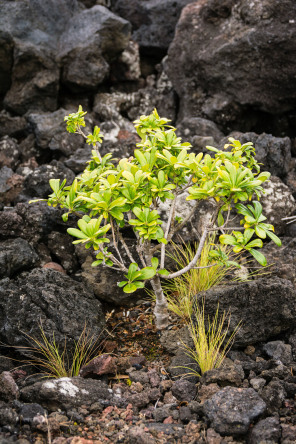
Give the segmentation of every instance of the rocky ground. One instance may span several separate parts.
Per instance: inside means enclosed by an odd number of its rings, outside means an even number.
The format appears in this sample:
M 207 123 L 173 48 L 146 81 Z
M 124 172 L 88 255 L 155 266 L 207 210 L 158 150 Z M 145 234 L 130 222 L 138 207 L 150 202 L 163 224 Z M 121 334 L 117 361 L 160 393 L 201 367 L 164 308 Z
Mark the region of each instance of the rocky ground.
M 281 218 L 295 214 L 296 180 L 295 162 L 296 150 L 295 19 L 296 5 L 294 0 L 128 0 L 0 0 L 0 342 L 0 442 L 104 443 L 220 443 L 241 442 L 296 443 L 296 326 L 296 257 L 295 224 L 287 225 Z M 62 222 L 60 210 L 41 203 L 29 204 L 30 199 L 47 197 L 50 192 L 49 178 L 66 178 L 69 183 L 82 171 L 91 151 L 81 138 L 65 132 L 64 116 L 76 110 L 80 103 L 87 112 L 87 130 L 98 124 L 105 136 L 101 154 L 111 153 L 116 157 L 130 157 L 138 140 L 132 121 L 156 107 L 160 115 L 170 118 L 184 141 L 190 141 L 194 152 L 205 151 L 205 145 L 224 146 L 229 135 L 255 143 L 257 158 L 272 175 L 262 202 L 265 214 L 283 241 L 281 248 L 265 243 L 264 254 L 274 265 L 269 276 L 206 291 L 206 311 L 214 314 L 219 300 L 221 310 L 231 310 L 230 334 L 241 320 L 242 326 L 223 369 L 210 371 L 201 378 L 182 378 L 182 365 L 190 363 L 179 341 L 190 341 L 185 329 L 175 322 L 160 336 L 153 327 L 151 302 L 142 303 L 148 295 L 139 291 L 131 298 L 118 289 L 119 273 L 90 267 L 93 260 L 91 252 L 73 245 L 65 231 L 77 221 Z M 70 350 L 87 323 L 90 334 L 105 335 L 103 357 L 80 378 L 50 381 L 32 375 L 33 369 L 16 369 L 10 357 L 24 359 L 23 347 L 27 345 L 25 333 L 38 337 L 40 322 L 46 335 L 54 334 L 57 344 L 63 347 L 65 336 Z M 195 241 L 207 208 L 202 205 L 181 233 L 184 240 Z M 175 214 L 184 216 L 190 209 L 190 202 L 180 202 Z M 132 249 L 133 237 L 126 241 Z

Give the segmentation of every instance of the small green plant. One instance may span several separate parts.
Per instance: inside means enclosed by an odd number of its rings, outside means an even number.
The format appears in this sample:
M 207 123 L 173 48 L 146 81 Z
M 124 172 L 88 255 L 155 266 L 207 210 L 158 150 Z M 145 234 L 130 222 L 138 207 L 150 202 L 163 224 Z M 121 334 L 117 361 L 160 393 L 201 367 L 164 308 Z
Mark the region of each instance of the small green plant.
M 243 202 L 251 201 L 255 195 L 258 200 L 264 191 L 262 185 L 271 175 L 267 172 L 261 172 L 255 157 L 255 150 L 251 142 L 243 144 L 231 137 L 224 150 L 207 147 L 214 155 L 189 152 L 191 144 L 183 142 L 176 135 L 175 128 L 168 124 L 168 119 L 160 117 L 155 109 L 150 116 L 142 116 L 134 122 L 136 131 L 141 138 L 133 157 L 121 159 L 118 163 L 109 153 L 102 157 L 97 146 L 103 141 L 99 128 L 95 127 L 92 134 L 86 135 L 83 131 L 85 113 L 80 106 L 77 112 L 65 117 L 68 132 L 81 134 L 93 148 L 92 157 L 83 173 L 70 185 L 58 179 L 50 179 L 50 185 L 53 191 L 47 201 L 49 205 L 64 207 L 63 221 L 72 213 L 78 216 L 78 228 L 69 228 L 68 233 L 76 238 L 75 243 L 82 243 L 87 248 L 93 247 L 97 255 L 93 266 L 101 265 L 122 272 L 126 278 L 119 283 L 125 293 L 131 293 L 144 286 L 146 280 L 150 280 L 156 299 L 154 311 L 157 329 L 164 329 L 168 324 L 168 303 L 162 288 L 162 280 L 177 278 L 197 266 L 208 236 L 214 232 L 221 232 L 220 244 L 231 246 L 234 251 L 247 250 L 262 265 L 266 264 L 265 257 L 256 249 L 262 247 L 262 240 L 267 236 L 279 246 L 281 241 L 272 233 L 273 227 L 263 222 L 258 202 L 244 207 Z M 204 228 L 197 251 L 191 261 L 180 270 L 170 273 L 165 269 L 166 247 L 192 217 L 201 200 L 209 200 L 215 205 L 210 219 Z M 197 201 L 192 209 L 183 219 L 175 216 L 176 205 L 186 192 L 186 199 Z M 137 259 L 125 241 L 123 233 L 125 227 L 132 228 L 135 234 Z M 219 245 L 211 254 L 214 259 L 212 266 L 227 262 L 224 253 Z M 239 227 L 229 226 L 231 209 L 243 216 L 243 225 Z M 161 219 L 159 209 L 161 202 L 168 202 L 167 221 Z M 119 244 L 125 252 L 128 260 L 123 260 Z
M 230 314 L 223 313 L 221 317 L 219 317 L 219 305 L 217 308 L 214 318 L 206 320 L 205 317 L 205 308 L 203 303 L 201 307 L 196 306 L 194 316 L 190 319 L 189 330 L 194 344 L 193 349 L 183 343 L 183 347 L 187 355 L 199 366 L 201 374 L 197 373 L 189 366 L 182 367 L 190 371 L 186 375 L 202 376 L 207 371 L 221 366 L 227 354 L 233 343 L 236 334 L 241 326 L 238 325 L 233 332 L 227 341 L 226 338 L 229 330 L 230 320 L 231 319 Z
M 41 340 L 24 333 L 31 345 L 27 347 L 22 347 L 20 348 L 33 357 L 29 359 L 24 364 L 36 366 L 46 377 L 57 378 L 78 376 L 81 368 L 89 363 L 95 358 L 101 355 L 100 350 L 100 338 L 90 334 L 85 326 L 79 338 L 74 344 L 74 351 L 69 354 L 67 347 L 67 343 L 66 338 L 62 350 L 58 347 L 53 333 L 52 338 L 48 338 L 45 333 L 42 326 L 40 325 L 40 330 Z
M 220 255 L 225 254 L 225 265 L 220 261 L 213 266 L 211 265 L 216 258 L 216 247 L 213 243 L 213 239 L 208 239 L 205 244 L 200 257 L 197 262 L 196 267 L 191 269 L 187 272 L 171 280 L 164 281 L 163 287 L 168 303 L 168 308 L 186 322 L 189 322 L 193 311 L 194 303 L 194 299 L 197 293 L 207 290 L 224 282 L 226 277 L 232 274 L 237 268 L 237 262 L 229 260 L 229 249 L 224 245 L 220 247 Z M 187 264 L 191 262 L 195 255 L 198 246 L 197 242 L 192 248 L 192 245 L 183 243 L 182 245 L 173 244 L 173 252 L 167 255 L 176 263 L 178 269 L 183 269 Z

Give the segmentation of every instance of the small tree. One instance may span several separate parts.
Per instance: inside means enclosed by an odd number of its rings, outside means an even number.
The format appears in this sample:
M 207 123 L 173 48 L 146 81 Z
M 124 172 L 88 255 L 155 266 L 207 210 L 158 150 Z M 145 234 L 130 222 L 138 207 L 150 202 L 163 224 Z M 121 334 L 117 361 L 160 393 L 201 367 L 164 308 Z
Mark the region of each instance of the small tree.
M 273 226 L 264 222 L 266 218 L 262 214 L 262 207 L 257 199 L 246 206 L 242 202 L 251 201 L 254 195 L 259 199 L 263 192 L 262 183 L 269 179 L 271 173 L 261 172 L 255 157 L 255 150 L 251 142 L 243 144 L 231 137 L 224 151 L 211 147 L 207 147 L 214 155 L 189 153 L 190 143 L 182 143 L 167 118 L 160 118 L 156 110 L 149 116 L 142 116 L 133 123 L 141 139 L 132 157 L 115 162 L 110 154 L 101 157 L 97 146 L 103 141 L 97 125 L 92 134 L 85 135 L 83 131 L 85 113 L 80 106 L 77 112 L 65 117 L 68 132 L 82 135 L 93 148 L 92 157 L 83 173 L 69 186 L 57 179 L 49 180 L 53 192 L 47 200 L 48 204 L 67 209 L 63 216 L 65 222 L 71 212 L 79 217 L 78 228 L 68 228 L 68 233 L 77 238 L 73 244 L 83 243 L 87 249 L 91 247 L 97 252 L 93 266 L 102 265 L 124 273 L 126 279 L 118 284 L 126 294 L 144 287 L 145 281 L 150 281 L 156 296 L 155 315 L 157 329 L 164 329 L 168 324 L 167 301 L 162 290 L 161 279 L 173 279 L 195 267 L 210 233 L 221 231 L 219 243 L 233 246 L 233 252 L 248 251 L 262 266 L 266 266 L 266 258 L 255 248 L 261 248 L 266 235 L 280 247 L 281 242 L 274 232 Z M 204 229 L 194 258 L 183 269 L 171 273 L 165 269 L 166 247 L 173 238 L 192 217 L 201 200 L 208 200 L 214 203 L 212 214 Z M 197 201 L 184 219 L 175 217 L 176 204 L 185 191 L 188 199 Z M 136 238 L 136 249 L 140 264 L 136 261 L 124 238 L 122 229 L 127 226 L 132 227 Z M 211 266 L 221 262 L 227 267 L 231 262 L 218 245 L 210 254 Z M 162 221 L 159 212 L 159 203 L 168 201 L 169 205 L 167 222 Z M 229 226 L 231 210 L 235 210 L 242 218 L 238 227 Z M 128 256 L 128 264 L 124 261 L 120 252 L 120 243 Z M 113 245 L 112 252 L 107 248 L 111 241 Z

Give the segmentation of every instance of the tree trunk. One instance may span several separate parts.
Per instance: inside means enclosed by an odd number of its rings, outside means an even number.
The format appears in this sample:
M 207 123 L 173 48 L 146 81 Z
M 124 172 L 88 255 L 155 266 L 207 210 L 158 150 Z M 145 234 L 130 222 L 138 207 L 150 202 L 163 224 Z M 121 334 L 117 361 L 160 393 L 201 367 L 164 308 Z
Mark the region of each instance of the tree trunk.
M 155 319 L 156 326 L 158 330 L 162 330 L 166 328 L 168 326 L 169 322 L 168 304 L 165 296 L 163 292 L 159 276 L 157 275 L 151 280 L 151 284 L 155 294 L 156 298 L 156 303 L 154 311 Z

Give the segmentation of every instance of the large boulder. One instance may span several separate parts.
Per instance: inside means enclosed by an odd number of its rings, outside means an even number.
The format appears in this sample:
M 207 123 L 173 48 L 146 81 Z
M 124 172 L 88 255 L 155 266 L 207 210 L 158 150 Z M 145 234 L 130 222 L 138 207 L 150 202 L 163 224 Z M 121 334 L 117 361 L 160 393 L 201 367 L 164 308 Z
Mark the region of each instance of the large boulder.
M 28 340 L 25 334 L 29 334 L 32 338 L 40 338 L 40 324 L 47 338 L 52 338 L 53 334 L 57 345 L 63 348 L 65 344 L 65 338 L 67 338 L 67 349 L 71 349 L 85 327 L 93 335 L 98 336 L 104 327 L 104 318 L 100 302 L 95 297 L 91 289 L 63 274 L 49 269 L 35 269 L 31 272 L 20 275 L 15 281 L 7 279 L 0 281 L 0 337 L 5 344 L 16 346 L 28 346 Z
M 239 324 L 241 324 L 240 328 L 235 337 L 235 346 L 245 346 L 270 339 L 279 334 L 294 328 L 295 324 L 296 308 L 296 292 L 294 287 L 290 281 L 272 276 L 272 278 L 262 278 L 257 280 L 223 286 L 219 286 L 198 294 L 195 300 L 201 304 L 204 300 L 205 312 L 205 319 L 213 319 L 217 310 L 218 304 L 220 316 L 224 312 L 230 311 L 231 316 L 228 333 L 232 333 Z
M 264 114 L 281 114 L 293 109 L 296 101 L 295 55 L 296 45 L 296 30 L 293 18 L 296 12 L 295 0 L 257 0 L 250 3 L 248 0 L 200 0 L 186 6 L 183 10 L 176 28 L 175 37 L 169 49 L 168 55 L 167 72 L 180 98 L 180 118 L 190 115 L 206 117 L 228 127 L 228 123 L 236 121 L 238 130 L 243 127 L 237 118 L 243 115 L 248 121 L 256 119 L 260 122 Z
M 103 6 L 97 5 L 90 9 L 85 10 L 77 0 L 21 0 L 17 1 L 4 2 L 1 6 L 0 29 L 0 42 L 2 43 L 0 52 L 1 70 L 1 82 L 0 93 L 5 95 L 4 102 L 5 108 L 17 114 L 23 114 L 29 111 L 53 111 L 57 110 L 60 80 L 70 88 L 75 89 L 94 89 L 104 81 L 109 72 L 109 63 L 118 57 L 129 43 L 131 25 L 125 20 L 117 16 Z
M 113 10 L 122 17 L 131 22 L 133 28 L 133 32 L 132 36 L 135 41 L 139 43 L 141 50 L 151 55 L 157 54 L 162 55 L 166 52 L 174 36 L 175 28 L 183 7 L 192 1 L 190 0 L 149 0 L 144 2 L 140 0 L 134 0 L 127 2 L 124 0 L 115 0 Z
M 65 84 L 72 88 L 96 89 L 99 84 L 102 83 L 109 72 L 109 62 L 115 59 L 125 48 L 129 43 L 131 27 L 130 23 L 114 14 L 103 6 L 97 5 L 92 8 L 83 11 L 79 14 L 75 15 L 69 23 L 60 39 L 58 56 L 61 61 L 63 69 L 62 79 Z
M 26 402 L 37 402 L 48 409 L 52 411 L 59 409 L 69 409 L 85 405 L 90 406 L 90 405 L 100 401 L 106 401 L 112 397 L 107 385 L 101 381 L 89 379 L 84 379 L 77 377 L 71 378 L 65 377 L 60 379 L 38 382 L 22 389 L 21 392 L 21 399 Z

